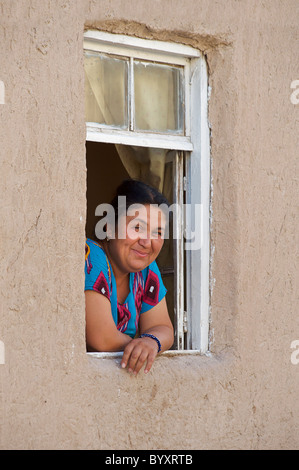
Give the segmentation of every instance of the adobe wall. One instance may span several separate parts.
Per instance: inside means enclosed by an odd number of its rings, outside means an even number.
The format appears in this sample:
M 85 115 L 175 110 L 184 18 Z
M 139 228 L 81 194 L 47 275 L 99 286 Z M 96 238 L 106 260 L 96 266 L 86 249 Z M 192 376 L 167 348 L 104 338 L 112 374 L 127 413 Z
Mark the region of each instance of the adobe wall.
M 0 184 L 1 301 L 0 338 L 5 347 L 5 363 L 0 365 L 0 449 L 280 449 L 299 448 L 299 366 L 291 363 L 291 342 L 299 338 L 296 268 L 297 245 L 296 216 L 298 137 L 298 105 L 291 101 L 291 83 L 298 78 L 298 0 L 274 1 L 243 0 L 207 1 L 202 0 L 160 1 L 60 0 L 50 1 L 0 0 L 0 79 L 5 87 L 5 102 L 0 104 L 1 179 Z M 160 356 L 149 376 L 132 377 L 119 368 L 119 359 L 100 359 L 88 357 L 85 352 L 84 323 L 84 256 L 86 196 L 83 49 L 83 31 L 88 27 L 141 37 L 175 41 L 200 48 L 206 55 L 209 68 L 212 177 L 210 354 L 206 356 Z

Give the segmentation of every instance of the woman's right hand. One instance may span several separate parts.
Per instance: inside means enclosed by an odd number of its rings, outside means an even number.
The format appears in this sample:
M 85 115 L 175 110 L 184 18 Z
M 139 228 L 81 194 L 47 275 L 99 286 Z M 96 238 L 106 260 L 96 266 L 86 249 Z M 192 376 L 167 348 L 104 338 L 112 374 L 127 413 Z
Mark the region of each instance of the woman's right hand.
M 136 376 L 144 364 L 145 366 L 144 372 L 148 373 L 150 370 L 158 353 L 158 347 L 157 343 L 154 339 L 147 337 L 143 337 L 134 339 L 125 347 L 121 364 L 122 369 L 128 367 L 128 372 L 132 372 Z

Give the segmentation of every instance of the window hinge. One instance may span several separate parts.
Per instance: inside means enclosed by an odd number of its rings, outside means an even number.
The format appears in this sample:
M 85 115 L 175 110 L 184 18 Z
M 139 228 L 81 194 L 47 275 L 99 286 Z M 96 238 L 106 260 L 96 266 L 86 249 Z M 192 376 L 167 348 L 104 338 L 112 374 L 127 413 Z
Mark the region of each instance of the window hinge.
M 187 333 L 188 329 L 188 326 L 187 313 L 188 312 L 184 311 L 183 318 L 183 329 L 184 333 Z

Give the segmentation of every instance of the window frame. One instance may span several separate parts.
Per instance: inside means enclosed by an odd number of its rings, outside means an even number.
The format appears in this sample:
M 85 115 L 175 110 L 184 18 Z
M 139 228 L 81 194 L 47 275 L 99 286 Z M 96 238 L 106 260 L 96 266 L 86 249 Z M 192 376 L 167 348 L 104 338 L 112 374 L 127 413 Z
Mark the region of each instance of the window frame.
M 208 121 L 208 80 L 207 65 L 202 52 L 190 46 L 175 43 L 144 39 L 94 30 L 87 30 L 84 35 L 84 50 L 128 57 L 173 65 L 184 66 L 185 120 L 185 135 L 144 132 L 110 128 L 106 125 L 86 122 L 86 140 L 89 141 L 167 149 L 176 151 L 175 165 L 179 176 L 177 182 L 176 202 L 190 204 L 192 210 L 185 213 L 185 229 L 187 234 L 192 232 L 192 220 L 195 209 L 200 205 L 201 223 L 200 247 L 184 251 L 184 235 L 181 223 L 176 225 L 180 237 L 176 240 L 179 266 L 176 280 L 178 308 L 176 330 L 176 353 L 197 352 L 204 354 L 209 350 L 209 300 L 210 230 L 210 137 Z M 186 265 L 186 296 L 179 287 L 184 280 L 183 275 L 184 262 Z M 131 82 L 128 92 L 133 93 L 133 86 Z

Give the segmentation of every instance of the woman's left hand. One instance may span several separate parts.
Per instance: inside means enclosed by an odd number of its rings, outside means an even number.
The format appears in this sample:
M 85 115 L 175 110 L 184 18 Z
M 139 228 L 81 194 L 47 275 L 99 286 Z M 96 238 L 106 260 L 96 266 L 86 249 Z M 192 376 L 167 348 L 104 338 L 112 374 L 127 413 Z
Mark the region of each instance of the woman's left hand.
M 149 372 L 158 353 L 158 347 L 157 343 L 154 339 L 147 337 L 143 337 L 134 339 L 125 347 L 121 363 L 121 367 L 124 368 L 128 367 L 128 371 L 133 373 L 136 376 L 144 364 L 146 364 L 144 371 L 145 373 Z

